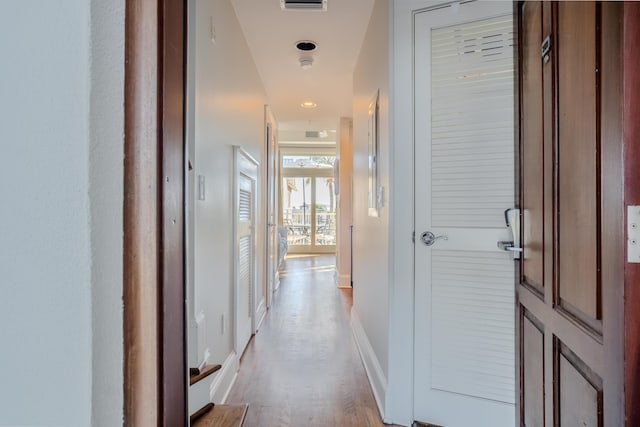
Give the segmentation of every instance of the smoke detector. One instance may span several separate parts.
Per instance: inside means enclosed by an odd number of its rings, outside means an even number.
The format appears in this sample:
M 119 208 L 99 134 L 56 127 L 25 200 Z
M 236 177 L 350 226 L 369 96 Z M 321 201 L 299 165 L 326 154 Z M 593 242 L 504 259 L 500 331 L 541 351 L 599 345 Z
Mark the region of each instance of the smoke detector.
M 313 63 L 313 59 L 311 58 L 301 58 L 300 61 L 300 65 L 303 70 L 307 70 L 312 68 Z

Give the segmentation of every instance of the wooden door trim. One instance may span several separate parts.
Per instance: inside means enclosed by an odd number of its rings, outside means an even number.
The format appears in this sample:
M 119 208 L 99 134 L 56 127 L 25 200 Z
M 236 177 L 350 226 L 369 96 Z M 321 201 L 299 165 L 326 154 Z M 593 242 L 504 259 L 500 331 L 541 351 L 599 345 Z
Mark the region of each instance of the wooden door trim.
M 168 427 L 183 425 L 188 425 L 187 385 L 186 300 L 184 215 L 185 199 L 184 183 L 185 171 L 185 130 L 184 123 L 185 101 L 185 57 L 186 0 L 161 0 L 160 21 L 160 84 L 159 111 L 161 122 L 161 139 L 159 144 L 162 165 L 160 181 L 162 187 L 161 226 L 161 270 L 162 278 L 160 298 L 159 342 L 160 364 L 160 425 Z
M 637 54 L 640 44 L 640 28 L 637 24 L 640 20 L 640 4 L 633 2 L 624 2 L 623 38 L 623 72 L 624 114 L 623 119 L 624 157 L 624 176 L 625 186 L 624 190 L 625 206 L 634 205 L 640 205 L 640 135 L 640 104 L 637 97 L 640 92 L 640 59 Z M 637 404 L 640 394 L 640 318 L 640 264 L 626 263 L 624 268 L 625 322 L 625 404 L 626 426 L 633 426 L 640 425 L 640 408 Z
M 125 79 L 124 197 L 123 276 L 124 344 L 124 426 L 158 425 L 158 342 L 157 338 L 159 265 L 159 199 L 158 176 L 159 167 L 157 147 L 159 138 L 157 109 L 158 103 L 158 2 L 151 0 L 127 0 L 125 15 Z
M 187 424 L 187 402 L 184 288 L 184 229 L 183 225 L 184 193 L 183 179 L 184 139 L 184 0 L 127 0 L 125 14 L 125 52 L 124 219 L 123 297 L 124 335 L 124 425 L 174 426 Z

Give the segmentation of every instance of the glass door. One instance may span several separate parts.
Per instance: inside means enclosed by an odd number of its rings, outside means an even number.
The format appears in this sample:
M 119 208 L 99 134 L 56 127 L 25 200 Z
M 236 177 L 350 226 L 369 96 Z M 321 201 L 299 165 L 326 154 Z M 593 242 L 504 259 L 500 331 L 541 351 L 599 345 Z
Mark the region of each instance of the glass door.
M 312 185 L 313 178 L 306 176 L 300 176 L 298 177 L 287 177 L 283 178 L 283 189 L 284 199 L 282 216 L 283 220 L 283 224 L 287 229 L 287 242 L 290 250 L 296 249 L 294 247 L 310 246 L 312 242 L 312 217 Z
M 299 156 L 283 155 L 282 159 L 281 202 L 281 224 L 287 231 L 288 253 L 335 253 L 336 235 L 336 201 L 333 171 L 333 162 L 336 156 Z
M 336 240 L 336 207 L 334 189 L 334 177 L 317 177 L 313 179 L 315 189 L 314 194 L 315 217 L 314 223 L 313 237 L 314 245 L 323 247 L 326 246 L 335 248 Z

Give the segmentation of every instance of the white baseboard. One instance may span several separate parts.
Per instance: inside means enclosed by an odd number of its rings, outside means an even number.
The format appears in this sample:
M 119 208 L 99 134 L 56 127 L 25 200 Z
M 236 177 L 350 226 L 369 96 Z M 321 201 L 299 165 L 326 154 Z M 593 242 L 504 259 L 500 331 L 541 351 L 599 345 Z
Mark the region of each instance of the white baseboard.
M 262 299 L 260 302 L 256 311 L 256 318 L 257 320 L 255 325 L 254 335 L 258 331 L 262 323 L 266 316 L 267 310 L 266 304 L 266 300 Z
M 218 403 L 224 403 L 226 400 L 235 381 L 239 366 L 239 361 L 236 353 L 233 350 L 228 356 L 222 365 L 222 368 L 217 373 L 217 375 L 210 387 L 209 394 L 211 402 Z
M 276 274 L 276 276 L 274 282 L 274 287 L 273 291 L 274 293 L 279 289 L 280 283 L 280 272 L 279 270 Z
M 338 288 L 351 288 L 351 276 L 352 275 L 348 274 L 337 275 L 338 281 Z
M 381 418 L 385 420 L 384 405 L 386 395 L 387 381 L 376 355 L 369 341 L 365 331 L 353 306 L 351 312 L 351 326 L 354 338 L 362 360 Z

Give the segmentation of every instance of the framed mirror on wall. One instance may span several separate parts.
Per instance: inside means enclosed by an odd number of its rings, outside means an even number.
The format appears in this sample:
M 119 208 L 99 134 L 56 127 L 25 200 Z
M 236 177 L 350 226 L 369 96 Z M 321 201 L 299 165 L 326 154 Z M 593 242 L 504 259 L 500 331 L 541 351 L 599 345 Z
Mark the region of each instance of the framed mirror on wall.
M 380 193 L 378 181 L 378 174 L 379 134 L 379 90 L 377 90 L 369 105 L 368 110 L 368 215 L 374 217 L 379 217 L 380 201 Z

